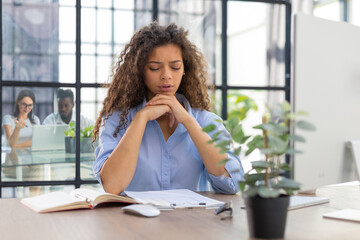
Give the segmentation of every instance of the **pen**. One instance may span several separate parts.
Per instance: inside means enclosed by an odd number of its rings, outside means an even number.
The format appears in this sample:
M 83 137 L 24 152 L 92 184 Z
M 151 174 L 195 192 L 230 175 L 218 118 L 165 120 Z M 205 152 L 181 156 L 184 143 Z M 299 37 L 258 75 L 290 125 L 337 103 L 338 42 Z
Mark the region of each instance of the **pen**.
M 201 202 L 197 204 L 200 206 L 206 206 L 206 203 Z M 170 204 L 171 207 L 175 207 L 178 205 L 175 203 Z

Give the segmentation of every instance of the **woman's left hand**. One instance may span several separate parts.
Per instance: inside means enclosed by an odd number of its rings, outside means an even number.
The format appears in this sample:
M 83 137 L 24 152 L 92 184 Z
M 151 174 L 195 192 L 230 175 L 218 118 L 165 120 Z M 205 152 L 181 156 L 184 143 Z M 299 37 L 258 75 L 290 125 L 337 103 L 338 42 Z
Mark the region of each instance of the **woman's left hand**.
M 175 120 L 176 122 L 184 124 L 184 123 L 190 116 L 186 110 L 177 99 L 176 96 L 172 96 L 160 94 L 156 94 L 150 101 L 146 103 L 147 106 L 160 105 L 166 105 L 170 107 L 172 112 L 168 114 L 170 115 L 169 122 L 169 126 L 171 127 L 175 124 Z
M 26 126 L 26 121 L 16 118 L 14 118 L 15 126 L 15 128 L 21 129 L 28 126 Z

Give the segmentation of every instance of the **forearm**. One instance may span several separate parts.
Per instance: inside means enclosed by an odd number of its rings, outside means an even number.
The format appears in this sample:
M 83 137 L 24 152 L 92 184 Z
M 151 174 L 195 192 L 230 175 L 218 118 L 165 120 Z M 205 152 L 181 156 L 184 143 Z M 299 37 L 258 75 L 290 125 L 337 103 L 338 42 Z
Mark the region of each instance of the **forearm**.
M 219 176 L 227 173 L 226 172 L 224 165 L 218 166 L 217 164 L 222 160 L 227 159 L 227 154 L 220 154 L 219 149 L 214 147 L 215 145 L 214 143 L 210 144 L 206 143 L 212 139 L 207 133 L 203 132 L 201 127 L 194 118 L 190 117 L 183 123 L 186 128 L 198 151 L 204 163 L 205 167 L 209 173 L 215 176 Z
M 135 172 L 142 138 L 144 133 L 147 121 L 146 119 L 141 117 L 140 114 L 136 114 L 120 141 L 109 157 L 105 162 L 100 172 L 100 176 L 105 190 L 110 193 L 117 194 L 121 193 L 130 183 Z
M 18 147 L 17 144 L 18 139 L 20 132 L 21 129 L 15 127 L 13 132 L 11 134 L 9 138 L 8 139 L 8 143 L 10 147 Z
M 30 140 L 20 143 L 14 145 L 15 148 L 20 148 L 31 147 L 32 142 L 33 141 Z

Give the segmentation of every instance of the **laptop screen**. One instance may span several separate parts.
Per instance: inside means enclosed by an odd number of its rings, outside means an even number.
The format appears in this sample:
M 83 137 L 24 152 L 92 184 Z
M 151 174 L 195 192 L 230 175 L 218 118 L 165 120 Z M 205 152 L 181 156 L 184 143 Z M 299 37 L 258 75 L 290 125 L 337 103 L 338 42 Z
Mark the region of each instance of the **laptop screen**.
M 64 132 L 70 127 L 67 125 L 34 125 L 33 128 L 32 140 L 31 151 L 35 151 L 58 150 L 64 150 L 65 148 L 65 134 Z

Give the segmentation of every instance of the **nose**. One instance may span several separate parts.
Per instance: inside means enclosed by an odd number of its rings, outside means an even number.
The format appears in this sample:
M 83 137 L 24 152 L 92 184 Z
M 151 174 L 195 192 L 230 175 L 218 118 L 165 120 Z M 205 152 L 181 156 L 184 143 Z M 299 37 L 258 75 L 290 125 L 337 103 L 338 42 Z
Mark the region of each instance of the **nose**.
M 171 79 L 171 73 L 170 69 L 169 69 L 165 67 L 161 75 L 161 79 L 164 80 Z

